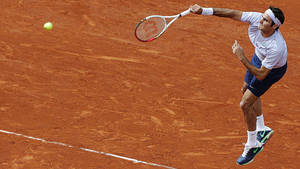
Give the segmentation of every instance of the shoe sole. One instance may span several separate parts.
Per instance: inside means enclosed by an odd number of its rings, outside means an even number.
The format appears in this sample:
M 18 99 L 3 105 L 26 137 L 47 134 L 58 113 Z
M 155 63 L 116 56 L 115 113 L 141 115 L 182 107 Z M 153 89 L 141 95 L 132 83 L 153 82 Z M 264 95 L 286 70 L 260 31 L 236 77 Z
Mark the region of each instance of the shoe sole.
M 240 164 L 236 162 L 236 164 L 241 165 L 246 165 L 254 161 L 255 157 L 265 148 L 263 146 L 262 149 L 255 155 L 253 159 L 246 163 L 242 164 Z

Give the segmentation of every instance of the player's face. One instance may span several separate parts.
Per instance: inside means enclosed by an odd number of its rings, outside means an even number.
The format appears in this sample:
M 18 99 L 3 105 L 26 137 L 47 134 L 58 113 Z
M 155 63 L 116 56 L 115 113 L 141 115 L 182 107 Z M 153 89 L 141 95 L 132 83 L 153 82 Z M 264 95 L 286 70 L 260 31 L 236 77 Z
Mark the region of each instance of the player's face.
M 260 23 L 258 27 L 263 33 L 267 33 L 273 30 L 274 30 L 272 26 L 271 27 L 272 23 L 272 20 L 268 15 L 264 13 L 262 16 L 262 20 L 261 18 Z

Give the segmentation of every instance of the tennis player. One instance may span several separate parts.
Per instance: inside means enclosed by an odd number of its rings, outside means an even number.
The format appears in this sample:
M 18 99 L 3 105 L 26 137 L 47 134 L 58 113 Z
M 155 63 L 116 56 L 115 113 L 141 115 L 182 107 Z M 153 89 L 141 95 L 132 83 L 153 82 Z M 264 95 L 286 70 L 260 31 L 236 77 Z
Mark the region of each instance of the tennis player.
M 244 118 L 246 123 L 248 136 L 242 155 L 235 161 L 240 165 L 245 165 L 253 161 L 254 157 L 263 150 L 263 146 L 270 138 L 274 132 L 272 129 L 264 125 L 264 118 L 262 113 L 260 96 L 262 96 L 271 86 L 282 78 L 287 69 L 287 48 L 286 43 L 279 29 L 284 22 L 285 18 L 283 13 L 279 8 L 275 8 L 271 6 L 264 13 L 254 12 L 245 12 L 237 10 L 221 8 L 205 8 L 196 4 L 190 7 L 192 13 L 203 15 L 213 15 L 221 17 L 227 17 L 235 20 L 249 23 L 248 33 L 250 40 L 255 48 L 255 52 L 250 62 L 245 56 L 243 49 L 237 41 L 235 41 L 232 47 L 233 52 L 247 69 L 244 81 L 241 90 L 243 94 L 240 104 L 240 106 L 244 114 Z

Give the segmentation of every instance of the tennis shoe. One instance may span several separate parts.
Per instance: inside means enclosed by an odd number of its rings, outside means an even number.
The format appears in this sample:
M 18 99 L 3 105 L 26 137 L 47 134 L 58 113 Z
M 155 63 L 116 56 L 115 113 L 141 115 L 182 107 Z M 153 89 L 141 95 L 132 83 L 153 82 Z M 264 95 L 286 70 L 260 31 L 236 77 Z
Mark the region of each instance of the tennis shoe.
M 261 131 L 257 131 L 257 139 L 260 143 L 265 144 L 266 144 L 269 139 L 270 141 L 270 139 L 272 136 L 274 132 L 271 128 L 267 127 L 266 128 L 266 129 Z
M 256 146 L 251 146 L 245 145 L 244 150 L 241 156 L 237 159 L 236 163 L 239 165 L 245 165 L 250 163 L 254 160 L 255 156 L 263 150 L 263 144 L 257 141 Z

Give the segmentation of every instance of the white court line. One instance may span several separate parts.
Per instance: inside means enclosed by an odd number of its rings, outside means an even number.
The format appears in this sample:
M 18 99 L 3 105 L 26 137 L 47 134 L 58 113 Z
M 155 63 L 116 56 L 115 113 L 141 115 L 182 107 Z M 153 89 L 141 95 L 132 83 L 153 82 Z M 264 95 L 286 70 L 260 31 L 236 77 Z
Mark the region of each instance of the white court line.
M 121 159 L 130 161 L 134 163 L 141 163 L 147 165 L 148 165 L 165 168 L 170 169 L 177 169 L 175 168 L 164 165 L 157 164 L 150 162 L 141 161 L 136 159 L 126 157 L 113 154 L 90 149 L 79 147 L 79 149 L 84 151 L 89 152 L 100 154 L 107 156 L 113 157 Z M 58 142 L 52 141 L 48 141 L 44 139 L 34 137 L 30 136 L 28 136 L 21 134 L 13 132 L 6 131 L 4 130 L 0 130 L 1 134 L 2 133 L 19 136 L 33 140 L 41 141 L 41 142 L 49 144 L 54 144 L 66 147 L 73 148 L 77 148 L 77 147 L 70 145 Z

